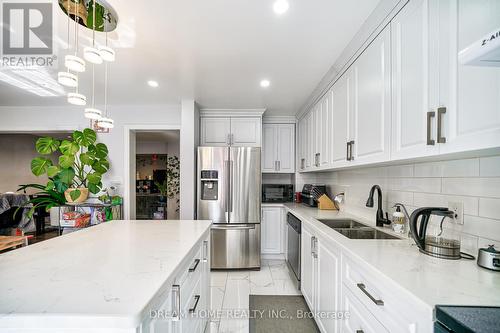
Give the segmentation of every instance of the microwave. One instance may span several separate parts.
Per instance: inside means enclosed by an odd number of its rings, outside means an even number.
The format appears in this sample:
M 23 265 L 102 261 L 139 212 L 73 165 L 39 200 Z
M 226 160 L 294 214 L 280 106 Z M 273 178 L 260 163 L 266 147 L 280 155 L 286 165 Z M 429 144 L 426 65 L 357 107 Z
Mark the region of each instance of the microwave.
M 273 203 L 293 202 L 294 194 L 294 188 L 292 184 L 262 184 L 262 203 Z

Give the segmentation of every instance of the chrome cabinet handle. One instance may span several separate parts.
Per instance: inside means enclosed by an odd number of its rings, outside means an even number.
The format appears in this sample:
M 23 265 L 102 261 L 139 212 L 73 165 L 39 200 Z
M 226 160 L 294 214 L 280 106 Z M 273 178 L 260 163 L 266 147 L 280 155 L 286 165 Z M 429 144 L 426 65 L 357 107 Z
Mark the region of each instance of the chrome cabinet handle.
M 357 287 L 373 302 L 377 305 L 379 306 L 383 306 L 384 305 L 384 301 L 382 300 L 376 299 L 366 290 L 366 286 L 362 283 L 357 283 Z
M 346 147 L 346 160 L 349 161 L 350 161 L 350 142 L 347 142 L 346 145 L 347 149 Z
M 205 264 L 208 260 L 208 241 L 203 241 L 203 261 Z
M 234 143 L 234 134 L 231 133 L 230 136 L 230 144 L 233 145 Z
M 445 113 L 446 115 L 446 107 L 439 107 L 438 110 L 438 114 L 437 133 L 437 142 L 440 143 L 446 143 L 446 138 L 442 136 L 442 117 Z
M 281 161 L 277 161 L 278 165 L 278 171 L 282 170 L 281 169 Z
M 350 153 L 349 160 L 352 161 L 354 160 L 353 153 L 353 147 L 355 143 L 354 139 L 353 141 L 352 139 L 350 142 L 350 150 L 349 148 Z
M 361 329 L 362 330 L 356 330 L 356 333 L 363 333 L 365 332 Z
M 315 256 L 314 255 L 314 241 L 315 237 L 313 236 L 311 236 L 311 245 L 310 245 L 311 247 L 310 252 L 311 250 L 311 255 Z
M 305 167 L 305 158 L 302 158 L 301 161 L 301 169 L 304 169 Z
M 227 134 L 226 137 L 226 144 L 229 145 L 230 145 L 230 134 Z
M 175 321 L 179 321 L 181 317 L 181 312 L 180 289 L 180 285 L 173 285 L 172 288 L 172 303 L 173 301 L 172 308 L 172 320 Z
M 435 141 L 431 138 L 432 125 L 431 127 L 432 118 L 436 117 L 435 116 L 435 112 L 434 111 L 430 111 L 428 112 L 427 113 L 427 145 L 435 145 Z
M 199 303 L 200 295 L 195 295 L 194 300 L 195 298 L 195 302 L 192 308 L 189 308 L 189 313 L 194 313 L 196 310 L 198 303 Z
M 195 259 L 192 265 L 189 269 L 189 272 L 192 272 L 196 271 L 197 268 L 200 262 L 200 259 Z

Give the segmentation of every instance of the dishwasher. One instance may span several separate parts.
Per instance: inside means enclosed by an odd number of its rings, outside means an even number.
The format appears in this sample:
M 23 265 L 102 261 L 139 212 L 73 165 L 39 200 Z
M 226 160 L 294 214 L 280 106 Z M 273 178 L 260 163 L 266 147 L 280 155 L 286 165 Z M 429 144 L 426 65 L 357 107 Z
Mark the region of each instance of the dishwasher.
M 289 269 L 290 275 L 296 286 L 298 290 L 300 290 L 301 264 L 301 221 L 291 213 L 287 213 L 287 259 L 286 261 Z

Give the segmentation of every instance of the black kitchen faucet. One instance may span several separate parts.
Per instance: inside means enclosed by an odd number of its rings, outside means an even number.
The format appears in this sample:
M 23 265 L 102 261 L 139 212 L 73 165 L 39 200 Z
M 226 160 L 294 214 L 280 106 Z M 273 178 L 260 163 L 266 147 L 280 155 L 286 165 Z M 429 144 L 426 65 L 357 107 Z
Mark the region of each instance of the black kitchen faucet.
M 376 214 L 376 226 L 378 227 L 382 227 L 385 225 L 391 224 L 391 220 L 390 222 L 387 211 L 385 214 L 385 219 L 384 217 L 384 213 L 382 209 L 382 193 L 381 189 L 379 185 L 374 185 L 371 189 L 369 195 L 369 197 L 366 203 L 367 208 L 368 207 L 372 207 L 374 206 L 374 202 L 373 198 L 375 189 L 377 190 L 378 198 L 378 206 Z

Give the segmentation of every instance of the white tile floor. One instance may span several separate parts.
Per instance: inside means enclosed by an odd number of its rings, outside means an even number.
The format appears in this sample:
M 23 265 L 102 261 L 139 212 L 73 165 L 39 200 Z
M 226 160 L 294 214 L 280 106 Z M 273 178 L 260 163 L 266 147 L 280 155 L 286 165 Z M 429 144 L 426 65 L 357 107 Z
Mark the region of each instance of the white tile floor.
M 248 310 L 249 306 L 249 295 L 300 295 L 300 291 L 296 289 L 289 275 L 288 268 L 284 260 L 262 260 L 260 271 L 242 271 L 230 272 L 217 271 L 211 273 L 211 311 L 221 311 L 227 315 L 236 314 L 236 310 Z M 214 318 L 209 324 L 206 331 L 208 333 L 246 333 L 249 329 L 249 323 L 247 318 L 226 318 Z

